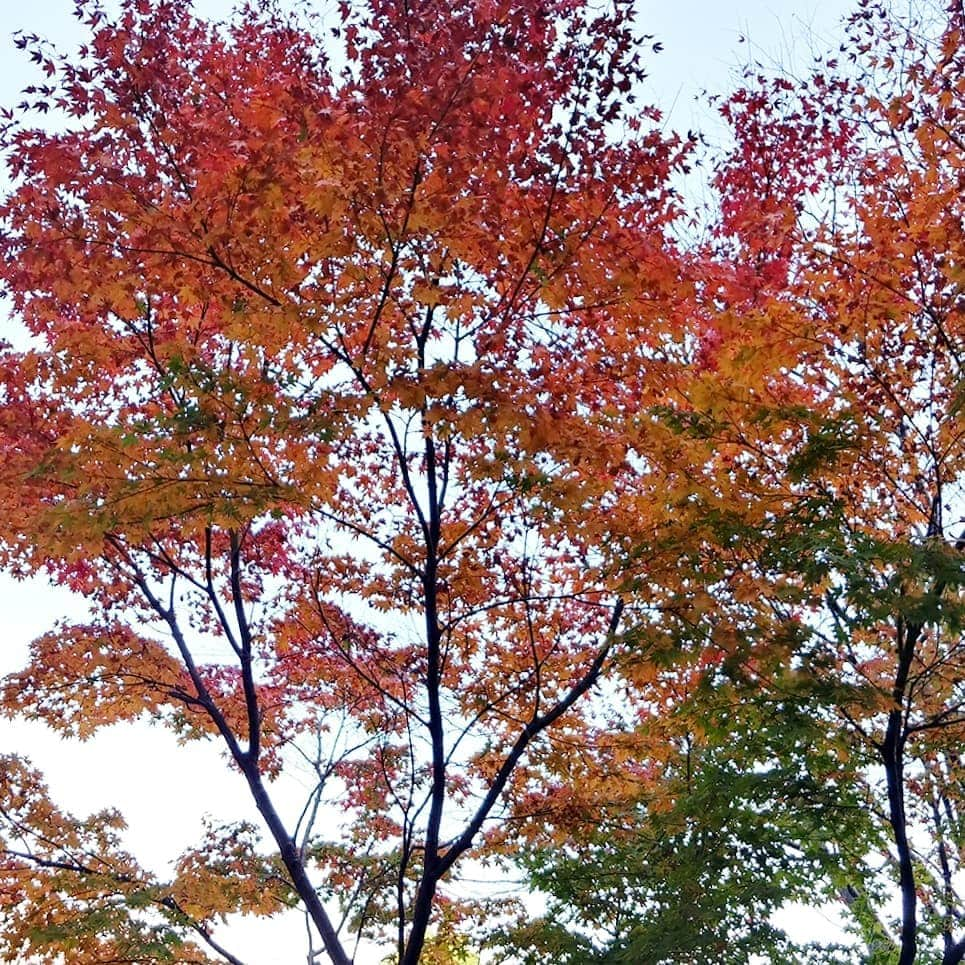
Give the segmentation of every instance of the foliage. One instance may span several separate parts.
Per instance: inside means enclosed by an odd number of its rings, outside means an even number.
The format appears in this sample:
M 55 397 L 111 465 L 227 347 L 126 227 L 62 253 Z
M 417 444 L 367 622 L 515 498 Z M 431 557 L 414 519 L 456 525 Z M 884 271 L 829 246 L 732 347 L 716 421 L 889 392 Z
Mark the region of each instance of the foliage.
M 849 79 L 835 78 L 836 64 L 824 64 L 796 90 L 786 79 L 759 82 L 725 107 L 739 138 L 737 156 L 719 172 L 720 185 L 748 184 L 749 162 L 774 174 L 748 207 L 735 204 L 723 223 L 742 249 L 782 279 L 763 296 L 775 318 L 793 319 L 810 346 L 802 345 L 800 376 L 814 394 L 813 409 L 852 426 L 837 457 L 797 468 L 801 483 L 837 505 L 838 524 L 787 574 L 813 593 L 801 616 L 813 629 L 824 655 L 815 675 L 852 686 L 855 699 L 838 701 L 835 714 L 857 762 L 871 756 L 874 767 L 855 768 L 853 781 L 864 786 L 891 844 L 884 867 L 901 895 L 901 915 L 893 927 L 883 904 L 862 921 L 865 934 L 891 937 L 886 960 L 959 962 L 965 954 L 956 881 L 961 850 L 958 746 L 962 738 L 961 637 L 965 581 L 961 492 L 965 453 L 959 407 L 963 311 L 961 266 L 965 253 L 962 196 L 965 144 L 959 136 L 964 99 L 962 7 L 950 3 L 943 18 L 906 21 L 867 2 L 852 19 L 844 52 L 852 65 Z M 815 151 L 819 162 L 813 182 L 799 176 Z M 851 885 L 865 904 L 864 885 Z
M 510 949 L 506 961 L 553 962 L 743 963 L 762 955 L 769 961 L 853 961 L 816 937 L 814 944 L 796 944 L 771 923 L 772 914 L 789 901 L 812 903 L 818 895 L 835 899 L 843 868 L 856 866 L 876 841 L 862 801 L 842 778 L 840 757 L 824 738 L 828 722 L 815 714 L 811 696 L 794 673 L 771 678 L 768 699 L 723 681 L 707 697 L 702 714 L 682 709 L 669 729 L 677 752 L 664 760 L 652 787 L 630 806 L 606 812 L 589 834 L 562 848 L 535 852 L 528 859 L 532 882 L 550 897 L 546 915 L 497 938 Z
M 30 336 L 28 347 L 5 346 L 0 364 L 0 562 L 16 574 L 41 573 L 89 598 L 91 620 L 57 627 L 34 642 L 29 665 L 5 682 L 1 709 L 86 739 L 106 726 L 149 717 L 185 740 L 217 740 L 246 781 L 269 844 L 223 831 L 181 859 L 155 904 L 169 948 L 193 935 L 224 958 L 207 925 L 227 913 L 270 914 L 297 895 L 332 962 L 347 963 L 353 935 L 392 942 L 397 960 L 412 965 L 473 909 L 450 894 L 465 854 L 507 847 L 507 821 L 527 818 L 574 744 L 595 740 L 594 711 L 585 697 L 672 587 L 676 544 L 655 537 L 678 512 L 682 476 L 662 461 L 666 432 L 634 419 L 686 373 L 685 359 L 660 346 L 687 341 L 689 273 L 670 236 L 677 212 L 669 179 L 683 164 L 684 146 L 658 132 L 656 113 L 630 107 L 642 51 L 623 1 L 601 14 L 582 4 L 378 1 L 341 7 L 339 68 L 332 65 L 322 28 L 256 1 L 220 27 L 196 19 L 183 4 L 127 0 L 113 19 L 93 1 L 77 5 L 90 39 L 77 55 L 59 56 L 34 36 L 19 39 L 47 76 L 7 118 L 2 141 L 14 185 L 2 205 L 2 283 Z M 84 862 L 46 857 L 29 842 L 58 840 L 36 812 L 17 818 L 16 800 L 4 800 L 5 893 L 25 912 L 4 930 L 5 954 L 84 963 L 107 955 L 88 925 L 85 942 L 34 925 L 30 908 L 73 892 L 69 905 L 85 921 L 103 905 Z M 144 873 L 124 864 L 105 897 L 125 929 L 140 929 Z M 274 783 L 302 754 L 317 777 L 299 820 L 284 814 Z M 149 934 L 123 954 L 159 957 Z M 96 837 L 86 848 L 106 863 L 109 840 Z M 33 120 L 52 109 L 64 125 Z M 263 880 L 279 875 L 278 901 Z
M 663 764 L 655 793 L 673 796 L 671 809 L 653 811 L 654 790 L 644 783 L 632 817 L 605 818 L 598 833 L 565 849 L 543 848 L 531 860 L 534 881 L 551 895 L 551 920 L 525 925 L 530 961 L 744 961 L 751 949 L 775 961 L 803 961 L 814 950 L 791 948 L 768 929 L 767 912 L 789 898 L 839 897 L 852 915 L 863 961 L 959 963 L 965 953 L 960 927 L 961 796 L 963 563 L 961 379 L 963 292 L 963 23 L 960 4 L 950 4 L 945 17 L 904 22 L 882 6 L 865 2 L 851 20 L 840 60 L 822 58 L 804 80 L 751 74 L 745 87 L 720 106 L 734 133 L 735 151 L 718 164 L 719 221 L 703 270 L 712 307 L 695 361 L 718 374 L 717 392 L 704 392 L 698 380 L 657 413 L 678 435 L 715 438 L 719 456 L 705 465 L 720 489 L 690 496 L 703 507 L 707 545 L 717 548 L 716 568 L 703 557 L 693 576 L 707 586 L 716 610 L 702 632 L 720 637 L 735 601 L 757 612 L 737 625 L 740 640 L 721 661 L 706 660 L 681 691 L 679 660 L 669 673 L 677 698 L 660 709 L 671 745 L 700 748 L 700 769 L 686 797 L 673 798 L 675 772 Z M 702 727 L 695 745 L 686 720 L 713 718 L 722 674 L 739 685 L 743 698 L 716 727 Z M 752 644 L 770 620 L 793 630 L 782 671 L 772 635 L 767 653 Z M 767 743 L 759 722 L 781 706 L 781 738 Z M 642 757 L 662 762 L 649 719 Z M 902 910 L 895 922 L 889 910 L 897 890 Z M 787 704 L 788 668 L 797 700 Z M 841 806 L 863 809 L 843 821 Z M 742 497 L 728 501 L 736 476 Z M 772 837 L 777 812 L 788 818 Z M 783 867 L 800 854 L 797 874 Z
M 714 167 L 720 209 L 708 241 L 683 243 L 674 181 L 689 147 L 660 132 L 658 112 L 632 106 L 643 50 L 626 5 L 465 0 L 343 5 L 333 54 L 320 26 L 255 2 L 222 26 L 203 23 L 177 4 L 127 1 L 115 20 L 89 1 L 77 8 L 91 39 L 77 56 L 59 57 L 35 37 L 20 39 L 48 76 L 7 119 L 2 142 L 15 185 L 2 204 L 2 281 L 31 340 L 0 357 L 0 563 L 17 574 L 42 572 L 88 598 L 92 616 L 36 639 L 29 665 L 3 683 L 0 709 L 84 739 L 109 725 L 150 717 L 183 740 L 215 740 L 245 779 L 262 826 L 213 827 L 162 882 L 124 852 L 122 820 L 112 812 L 80 820 L 55 807 L 34 770 L 10 757 L 0 789 L 2 952 L 47 961 L 239 961 L 211 932 L 227 914 L 267 915 L 300 903 L 331 962 L 347 964 L 356 938 L 389 942 L 400 965 L 472 959 L 466 936 L 506 911 L 466 897 L 458 878 L 468 856 L 525 867 L 548 899 L 548 917 L 510 921 L 492 941 L 515 961 L 852 961 L 852 950 L 793 944 L 769 919 L 786 900 L 841 899 L 870 960 L 961 962 L 960 908 L 963 567 L 962 476 L 965 23 L 955 3 L 939 24 L 908 24 L 869 2 L 852 19 L 840 60 L 821 61 L 804 80 L 756 75 L 720 106 L 734 133 L 733 150 Z M 299 819 L 280 807 L 283 776 L 300 758 L 316 776 Z M 59 130 L 32 118 L 53 108 L 65 119 Z M 903 907 L 893 923 L 886 902 L 896 887 Z

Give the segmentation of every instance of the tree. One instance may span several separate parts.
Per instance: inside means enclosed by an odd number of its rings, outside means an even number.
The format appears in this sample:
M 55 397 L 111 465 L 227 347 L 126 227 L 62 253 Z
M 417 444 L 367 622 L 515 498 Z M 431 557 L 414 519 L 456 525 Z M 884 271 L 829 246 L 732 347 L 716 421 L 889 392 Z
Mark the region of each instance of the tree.
M 949 965 L 965 957 L 957 890 L 961 770 L 956 750 L 963 733 L 961 678 L 962 589 L 965 579 L 960 496 L 965 450 L 961 420 L 963 197 L 964 144 L 960 132 L 965 86 L 962 82 L 965 15 L 959 3 L 950 4 L 944 17 L 903 22 L 886 10 L 866 2 L 852 19 L 846 52 L 860 68 L 849 82 L 818 72 L 793 94 L 788 83 L 761 86 L 729 108 L 740 136 L 740 160 L 722 175 L 722 185 L 748 184 L 748 172 L 805 171 L 803 152 L 828 127 L 848 135 L 823 147 L 827 173 L 813 185 L 777 174 L 754 199 L 764 217 L 736 204 L 730 225 L 761 261 L 787 272 L 787 282 L 772 297 L 779 320 L 788 304 L 814 346 L 802 352 L 800 375 L 825 413 L 825 429 L 813 435 L 813 461 L 791 465 L 804 485 L 833 507 L 835 523 L 791 571 L 815 592 L 807 616 L 827 656 L 818 666 L 855 693 L 836 707 L 836 719 L 855 744 L 854 780 L 863 784 L 891 839 L 890 861 L 903 906 L 893 936 L 899 965 L 932 957 Z M 827 203 L 813 221 L 802 195 L 818 189 Z M 759 136 L 774 121 L 785 138 Z M 874 768 L 859 766 L 870 755 Z
M 961 637 L 965 570 L 961 493 L 963 474 L 962 382 L 965 147 L 961 126 L 965 96 L 965 12 L 958 2 L 904 21 L 883 5 L 863 3 L 852 19 L 839 57 L 821 58 L 804 79 L 752 73 L 745 87 L 720 105 L 734 135 L 735 149 L 715 169 L 719 209 L 705 292 L 709 325 L 696 358 L 725 377 L 712 394 L 695 381 L 681 390 L 670 415 L 680 431 L 714 437 L 726 459 L 707 463 L 725 491 L 737 475 L 751 504 L 698 495 L 710 520 L 706 539 L 728 560 L 712 593 L 721 610 L 735 581 L 759 580 L 743 638 L 772 618 L 794 632 L 783 670 L 737 649 L 724 663 L 707 665 L 686 691 L 684 721 L 708 714 L 737 683 L 748 704 L 730 726 L 698 735 L 711 768 L 726 760 L 735 771 L 720 787 L 734 816 L 722 822 L 717 808 L 689 816 L 684 844 L 691 848 L 723 826 L 748 853 L 765 858 L 767 820 L 742 826 L 740 807 L 753 807 L 759 781 L 774 776 L 771 802 L 798 809 L 785 825 L 786 849 L 818 859 L 791 888 L 841 895 L 870 961 L 957 963 L 965 956 L 961 902 L 963 693 Z M 592 898 L 578 892 L 578 880 L 603 866 L 629 869 L 622 885 L 639 889 L 618 933 L 600 953 L 617 962 L 638 936 L 662 935 L 661 880 L 653 880 L 651 858 L 635 859 L 662 825 L 646 810 L 651 791 L 641 787 L 637 830 L 581 848 L 577 871 L 544 851 L 536 865 L 571 921 L 594 921 Z M 692 913 L 712 916 L 704 934 L 740 935 L 732 910 L 757 906 L 772 870 L 724 884 L 724 888 L 703 889 Z M 740 727 L 779 706 L 788 726 L 785 742 L 748 741 Z M 801 776 L 832 753 L 842 760 L 818 770 L 819 796 L 797 797 Z M 840 807 L 862 803 L 878 829 L 858 835 Z M 713 872 L 717 852 L 699 860 L 690 878 Z M 679 763 L 661 771 L 669 786 L 679 779 Z M 897 892 L 901 914 L 892 921 L 887 905 Z M 692 954 L 678 943 L 661 961 Z M 809 808 L 823 799 L 823 818 L 813 821 Z M 717 614 L 698 631 L 708 635 L 721 617 Z M 772 944 L 766 954 L 783 961 L 786 953 Z M 593 960 L 585 950 L 563 960 Z M 798 735 L 809 735 L 802 758 Z M 814 837 L 816 823 L 831 837 Z
M 677 706 L 664 730 L 671 747 L 658 763 L 653 781 L 641 786 L 635 800 L 603 810 L 590 830 L 557 847 L 535 849 L 523 856 L 533 884 L 549 897 L 545 914 L 494 934 L 492 943 L 505 950 L 508 962 L 739 964 L 754 960 L 803 963 L 857 962 L 851 949 L 831 943 L 826 935 L 814 934 L 809 941 L 794 940 L 773 922 L 774 914 L 791 901 L 813 904 L 816 899 L 834 900 L 844 863 L 859 862 L 875 843 L 860 794 L 850 787 L 834 786 L 841 762 L 814 713 L 814 694 L 796 674 L 770 677 L 770 694 L 721 681 Z
M 118 813 L 76 817 L 53 804 L 38 772 L 16 757 L 5 758 L 0 800 L 2 954 L 42 961 L 240 961 L 211 931 L 227 913 L 263 915 L 300 903 L 334 964 L 351 961 L 351 935 L 392 939 L 399 963 L 449 957 L 460 920 L 474 910 L 447 888 L 465 856 L 503 847 L 541 809 L 566 809 L 546 783 L 605 728 L 588 696 L 610 666 L 649 660 L 645 640 L 662 601 L 674 596 L 679 539 L 659 535 L 684 526 L 684 476 L 664 449 L 674 434 L 639 416 L 689 371 L 671 346 L 688 341 L 690 277 L 668 231 L 678 213 L 668 179 L 683 162 L 682 146 L 655 131 L 656 114 L 629 107 L 642 68 L 626 2 L 598 14 L 579 3 L 383 1 L 341 7 L 345 67 L 335 69 L 315 28 L 256 1 L 222 27 L 198 21 L 179 3 L 126 0 L 116 20 L 83 0 L 77 10 L 91 37 L 76 57 L 60 57 L 34 36 L 19 39 L 47 76 L 8 117 L 2 140 L 14 185 L 2 204 L 2 284 L 31 336 L 28 348 L 5 346 L 0 364 L 0 560 L 15 574 L 42 573 L 90 600 L 90 621 L 56 627 L 33 643 L 30 665 L 4 682 L 1 708 L 84 739 L 106 725 L 148 717 L 184 740 L 217 740 L 246 783 L 271 845 L 266 852 L 255 826 L 218 826 L 161 881 L 126 852 Z M 285 813 L 273 783 L 300 753 L 318 778 L 300 816 Z M 339 807 L 340 835 L 317 820 L 330 803 Z M 59 128 L 30 120 L 53 109 Z

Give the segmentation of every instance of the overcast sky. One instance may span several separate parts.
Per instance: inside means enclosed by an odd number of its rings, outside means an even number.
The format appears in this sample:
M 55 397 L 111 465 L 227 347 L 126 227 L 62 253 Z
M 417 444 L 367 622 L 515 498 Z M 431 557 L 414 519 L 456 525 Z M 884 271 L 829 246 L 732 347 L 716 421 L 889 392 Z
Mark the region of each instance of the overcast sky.
M 227 819 L 254 816 L 241 780 L 224 770 L 216 753 L 209 747 L 175 748 L 167 735 L 143 728 L 117 730 L 84 745 L 61 743 L 39 728 L 0 721 L 0 752 L 28 753 L 47 773 L 57 800 L 78 812 L 118 805 L 129 817 L 132 850 L 162 874 L 166 862 L 199 837 L 200 817 L 207 811 Z M 852 6 L 839 0 L 663 0 L 659 3 L 639 2 L 640 27 L 663 46 L 652 58 L 645 96 L 664 111 L 668 124 L 677 129 L 713 129 L 713 120 L 700 91 L 725 92 L 733 87 L 742 66 L 755 59 L 768 64 L 804 68 L 813 51 L 834 47 L 841 35 L 840 20 Z M 18 30 L 41 34 L 68 50 L 85 40 L 72 14 L 73 0 L 1 0 L 0 5 L 0 103 L 16 103 L 18 90 L 37 79 L 25 57 L 13 48 L 11 35 Z M 64 593 L 49 590 L 38 583 L 22 584 L 0 575 L 0 610 L 4 615 L 4 634 L 0 652 L 0 675 L 19 668 L 25 659 L 27 643 L 60 615 L 79 612 Z M 304 923 L 297 916 L 292 922 L 254 927 L 233 925 L 222 932 L 223 941 L 252 965 L 275 965 L 303 960 Z M 204 16 L 222 17 L 231 5 L 227 0 L 197 0 L 196 10 Z M 821 915 L 806 920 L 812 936 L 831 926 Z M 0 312 L 0 329 L 11 325 Z M 197 789 L 203 789 L 204 801 L 194 799 Z

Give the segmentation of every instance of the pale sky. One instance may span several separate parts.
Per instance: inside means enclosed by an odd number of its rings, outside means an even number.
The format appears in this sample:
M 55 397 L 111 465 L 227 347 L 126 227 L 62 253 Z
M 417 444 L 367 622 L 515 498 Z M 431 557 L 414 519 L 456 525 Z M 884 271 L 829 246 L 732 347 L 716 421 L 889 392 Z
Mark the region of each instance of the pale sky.
M 0 752 L 27 753 L 46 773 L 56 801 L 80 814 L 116 805 L 129 817 L 131 850 L 161 874 L 166 862 L 199 838 L 201 816 L 207 811 L 223 819 L 256 818 L 240 778 L 226 771 L 213 747 L 177 748 L 168 734 L 143 727 L 116 729 L 85 744 L 62 742 L 40 727 L 0 721 Z M 652 57 L 644 99 L 664 109 L 668 124 L 683 132 L 690 128 L 714 129 L 713 116 L 698 95 L 703 90 L 726 92 L 749 59 L 803 69 L 809 63 L 811 51 L 835 46 L 842 33 L 838 22 L 853 6 L 840 0 L 667 0 L 639 4 L 640 27 L 663 45 L 663 52 Z M 14 104 L 21 87 L 38 79 L 24 55 L 14 49 L 10 36 L 17 30 L 39 33 L 67 49 L 84 41 L 72 14 L 73 0 L 0 0 L 0 104 Z M 0 653 L 0 675 L 19 669 L 26 658 L 26 643 L 49 627 L 57 616 L 80 615 L 79 607 L 66 593 L 45 588 L 40 582 L 17 583 L 0 574 L 0 604 L 5 631 Z M 304 926 L 300 915 L 290 920 L 252 926 L 233 923 L 220 931 L 220 938 L 250 965 L 304 962 Z M 813 914 L 797 909 L 788 914 L 813 936 L 831 937 L 833 912 Z M 222 16 L 232 5 L 226 0 L 198 0 L 194 8 L 203 15 Z M 359 965 L 378 965 L 379 955 L 359 958 Z M 0 311 L 0 336 L 9 323 Z

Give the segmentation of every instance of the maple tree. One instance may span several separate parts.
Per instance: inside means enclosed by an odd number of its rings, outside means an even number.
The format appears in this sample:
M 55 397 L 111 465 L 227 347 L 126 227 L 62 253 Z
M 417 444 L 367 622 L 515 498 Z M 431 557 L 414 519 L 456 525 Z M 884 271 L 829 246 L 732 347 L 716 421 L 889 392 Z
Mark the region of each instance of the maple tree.
M 715 239 L 705 262 L 710 324 L 697 354 L 716 381 L 682 386 L 670 415 L 681 432 L 713 437 L 719 451 L 704 467 L 718 483 L 716 492 L 693 490 L 705 508 L 707 545 L 716 547 L 724 562 L 696 573 L 714 596 L 718 611 L 691 624 L 690 634 L 705 640 L 733 622 L 734 585 L 746 584 L 742 641 L 718 661 L 704 644 L 701 662 L 681 687 L 681 664 L 671 667 L 679 699 L 663 711 L 667 751 L 655 753 L 652 723 L 645 720 L 639 746 L 660 768 L 632 806 L 615 809 L 592 835 L 535 852 L 534 881 L 552 894 L 550 917 L 520 927 L 528 961 L 743 960 L 748 946 L 776 959 L 954 963 L 965 959 L 961 897 L 963 708 L 961 630 L 964 615 L 962 386 L 965 138 L 962 134 L 965 18 L 960 2 L 904 20 L 882 4 L 864 3 L 849 22 L 848 37 L 836 57 L 822 58 L 803 80 L 752 73 L 746 86 L 720 105 L 734 135 L 734 152 L 718 163 Z M 860 948 L 794 948 L 768 925 L 766 911 L 789 899 L 823 896 L 847 908 Z M 747 646 L 772 620 L 787 627 L 786 646 L 777 659 Z
M 548 896 L 545 912 L 496 930 L 490 940 L 508 962 L 533 964 L 554 962 L 734 963 L 754 960 L 805 963 L 853 963 L 859 960 L 840 935 L 789 933 L 775 913 L 792 903 L 835 902 L 867 854 L 883 844 L 858 787 L 839 784 L 841 742 L 827 740 L 828 693 L 821 695 L 797 672 L 776 668 L 766 687 L 744 680 L 736 667 L 705 677 L 689 698 L 675 706 L 662 729 L 670 748 L 659 761 L 659 775 L 642 785 L 636 798 L 598 812 L 592 825 L 560 846 L 524 851 L 520 857 L 535 887 Z
M 788 464 L 793 476 L 827 506 L 825 524 L 787 573 L 812 593 L 800 613 L 820 643 L 811 673 L 844 687 L 831 719 L 851 739 L 850 780 L 864 790 L 891 843 L 883 869 L 894 874 L 902 909 L 893 931 L 884 912 L 860 920 L 870 944 L 892 935 L 883 957 L 905 965 L 931 954 L 947 965 L 965 958 L 958 893 L 960 780 L 959 745 L 965 725 L 961 676 L 963 557 L 961 489 L 965 451 L 961 413 L 963 214 L 964 15 L 960 4 L 950 4 L 942 18 L 905 22 L 886 9 L 866 2 L 852 19 L 844 52 L 855 66 L 846 80 L 824 65 L 798 89 L 784 79 L 743 92 L 728 106 L 739 141 L 738 159 L 721 173 L 722 186 L 748 184 L 756 211 L 738 202 L 724 217 L 761 270 L 778 274 L 768 310 L 778 325 L 794 320 L 806 339 L 795 374 L 812 392 L 811 412 L 824 412 L 824 425 L 813 433 L 813 460 Z M 845 893 L 850 902 L 868 890 L 859 868 Z M 806 201 L 810 192 L 821 199 L 816 208 Z M 801 172 L 820 172 L 812 183 Z
M 90 600 L 90 620 L 59 625 L 33 642 L 29 664 L 4 682 L 0 708 L 83 739 L 110 725 L 148 718 L 185 740 L 216 740 L 245 780 L 262 826 L 216 826 L 162 878 L 125 851 L 122 817 L 113 810 L 78 818 L 52 803 L 40 774 L 17 757 L 4 758 L 0 803 L 2 952 L 43 961 L 241 961 L 214 931 L 227 914 L 267 915 L 301 904 L 332 963 L 350 962 L 358 937 L 392 941 L 399 963 L 454 960 L 459 923 L 474 910 L 451 886 L 466 855 L 511 849 L 514 828 L 567 809 L 565 788 L 549 780 L 608 727 L 586 697 L 607 669 L 632 653 L 675 584 L 677 542 L 658 535 L 681 521 L 687 479 L 665 449 L 674 432 L 639 416 L 686 374 L 689 276 L 670 236 L 677 209 L 669 178 L 683 164 L 684 146 L 658 132 L 655 113 L 631 107 L 642 54 L 624 2 L 598 13 L 577 2 L 343 3 L 335 35 L 346 65 L 334 68 L 322 40 L 327 29 L 253 2 L 223 26 L 202 22 L 179 3 L 126 0 L 116 18 L 84 0 L 76 8 L 91 38 L 76 56 L 59 56 L 34 36 L 19 40 L 47 76 L 7 118 L 2 140 L 13 185 L 0 207 L 3 285 L 31 337 L 26 349 L 5 345 L 0 365 L 0 561 L 15 574 L 43 573 Z M 301 815 L 287 813 L 278 782 L 297 760 L 315 779 Z M 52 110 L 62 124 L 32 120 Z
M 336 29 L 252 3 L 223 26 L 202 22 L 177 3 L 128 0 L 114 19 L 90 1 L 77 4 L 91 40 L 76 56 L 58 56 L 35 36 L 20 41 L 47 76 L 6 119 L 2 141 L 13 185 L 0 207 L 3 285 L 31 340 L 0 355 L 0 563 L 18 575 L 40 572 L 89 599 L 89 620 L 59 625 L 33 642 L 29 665 L 2 683 L 0 709 L 84 739 L 113 724 L 150 718 L 184 741 L 216 740 L 245 781 L 261 824 L 216 825 L 162 877 L 128 854 L 121 816 L 112 810 L 80 818 L 54 804 L 38 771 L 14 755 L 0 763 L 0 950 L 45 961 L 242 961 L 216 928 L 227 916 L 304 908 L 331 962 L 349 962 L 360 938 L 392 943 L 399 963 L 460 961 L 477 918 L 503 922 L 511 908 L 466 899 L 457 879 L 467 857 L 525 863 L 558 918 L 502 930 L 516 960 L 739 960 L 748 954 L 849 956 L 847 951 L 792 946 L 766 919 L 784 901 L 809 895 L 842 896 L 873 960 L 961 962 L 965 952 L 959 921 L 962 560 L 963 21 L 955 2 L 937 27 L 910 27 L 870 2 L 859 7 L 840 57 L 800 81 L 760 76 L 722 104 L 735 149 L 716 164 L 717 220 L 706 244 L 681 233 L 673 177 L 687 162 L 687 145 L 659 132 L 657 112 L 633 106 L 644 49 L 624 2 L 600 12 L 578 2 L 344 3 Z M 314 785 L 291 814 L 284 775 L 307 764 Z M 630 890 L 585 875 L 595 861 L 634 883 Z M 895 929 L 884 910 L 891 887 L 903 900 Z

